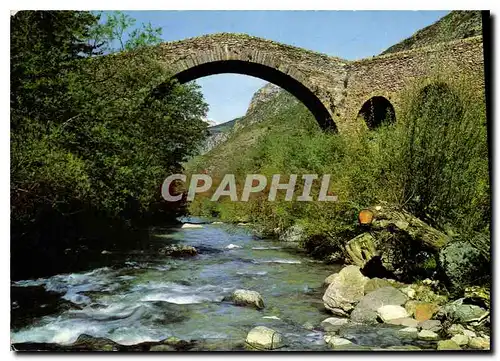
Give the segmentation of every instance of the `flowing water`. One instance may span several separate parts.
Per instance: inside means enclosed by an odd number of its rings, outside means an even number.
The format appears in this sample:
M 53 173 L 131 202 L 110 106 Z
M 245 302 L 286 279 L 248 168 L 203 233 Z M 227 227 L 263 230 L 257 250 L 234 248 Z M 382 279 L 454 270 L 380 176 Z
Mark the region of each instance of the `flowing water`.
M 125 346 L 147 341 L 159 341 L 170 336 L 188 340 L 213 340 L 230 345 L 234 340 L 244 340 L 249 330 L 258 325 L 270 326 L 286 335 L 290 349 L 325 349 L 322 332 L 304 329 L 304 324 L 317 325 L 328 316 L 322 309 L 320 286 L 326 276 L 338 270 L 339 266 L 327 266 L 312 260 L 289 245 L 268 240 L 259 240 L 252 236 L 246 227 L 237 227 L 220 224 L 203 224 L 202 228 L 155 229 L 152 233 L 149 250 L 111 251 L 102 255 L 104 266 L 80 273 L 60 274 L 47 278 L 12 282 L 14 308 L 11 337 L 13 343 L 32 342 L 71 344 L 82 334 L 108 338 Z M 258 291 L 264 297 L 265 310 L 236 306 L 224 299 L 238 288 Z M 175 258 L 160 255 L 155 249 L 171 243 L 180 243 L 193 246 L 199 250 L 199 256 L 184 258 Z M 45 300 L 23 310 L 22 298 L 26 296 Z
M 286 350 L 329 350 L 323 339 L 324 334 L 318 327 L 321 321 L 329 316 L 323 308 L 321 286 L 325 277 L 339 270 L 341 265 L 326 265 L 315 261 L 288 244 L 254 238 L 246 227 L 237 227 L 220 224 L 203 224 L 202 228 L 157 229 L 152 231 L 146 248 L 122 252 L 111 250 L 102 254 L 99 266 L 86 272 L 60 274 L 45 278 L 15 281 L 12 285 L 13 309 L 11 339 L 12 343 L 54 343 L 68 346 L 82 334 L 108 338 L 123 345 L 131 345 L 148 341 L 158 341 L 174 336 L 184 340 L 195 340 L 216 344 L 215 349 L 238 349 L 250 329 L 259 325 L 268 326 L 282 333 L 287 341 Z M 355 328 L 344 332 L 346 337 L 360 344 L 375 346 L 402 345 L 389 329 Z M 236 289 L 248 289 L 258 291 L 264 298 L 265 308 L 261 310 L 233 305 L 227 298 Z M 198 256 L 185 258 L 175 258 L 159 255 L 158 249 L 173 242 L 194 246 L 200 251 Z

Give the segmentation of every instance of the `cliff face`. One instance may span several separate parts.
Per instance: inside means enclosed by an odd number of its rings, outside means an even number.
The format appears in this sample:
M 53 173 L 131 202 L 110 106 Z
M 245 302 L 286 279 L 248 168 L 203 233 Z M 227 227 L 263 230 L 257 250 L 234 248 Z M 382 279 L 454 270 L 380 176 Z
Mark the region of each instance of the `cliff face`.
M 263 87 L 258 90 L 253 96 L 251 100 L 250 104 L 247 110 L 246 115 L 248 115 L 255 110 L 258 105 L 267 102 L 275 97 L 282 89 L 279 87 L 271 83 L 268 83 Z
M 290 95 L 279 87 L 271 83 L 268 83 L 257 91 L 252 97 L 251 101 L 247 110 L 245 116 L 220 124 L 213 126 L 209 128 L 210 135 L 201 147 L 201 154 L 205 154 L 220 144 L 225 142 L 233 132 L 250 125 L 264 120 L 270 114 L 278 111 L 284 106 L 288 106 L 297 102 L 296 98 Z M 281 94 L 287 94 L 285 104 L 280 104 L 284 102 L 275 103 L 271 110 L 266 106 L 271 101 L 275 100 Z

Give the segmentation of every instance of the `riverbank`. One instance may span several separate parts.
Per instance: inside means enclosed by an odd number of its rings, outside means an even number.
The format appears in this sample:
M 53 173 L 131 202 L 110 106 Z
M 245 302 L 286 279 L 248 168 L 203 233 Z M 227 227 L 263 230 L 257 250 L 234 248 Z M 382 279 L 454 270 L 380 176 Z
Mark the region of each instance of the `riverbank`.
M 276 350 L 326 351 L 339 349 L 408 350 L 444 348 L 442 341 L 455 337 L 462 349 L 483 349 L 489 346 L 489 316 L 479 320 L 453 320 L 456 315 L 463 316 L 462 309 L 473 310 L 480 319 L 487 310 L 486 306 L 468 306 L 474 297 L 465 298 L 460 306 L 434 291 L 432 281 L 408 286 L 394 280 L 364 277 L 357 267 L 319 262 L 308 256 L 293 243 L 255 237 L 250 227 L 204 222 L 188 226 L 152 230 L 151 241 L 143 249 L 120 252 L 116 249 L 109 249 L 107 265 L 87 272 L 62 274 L 46 278 L 13 282 L 12 287 L 16 292 L 37 292 L 35 304 L 30 306 L 13 299 L 12 343 L 15 350 L 26 351 L 38 349 L 57 351 L 95 350 L 102 351 L 189 351 L 224 350 L 240 351 L 260 348 L 248 344 L 249 332 L 261 325 L 280 335 L 282 342 Z M 232 294 L 237 288 L 259 292 L 265 306 L 261 309 L 234 304 Z M 404 320 L 381 322 L 378 307 L 397 306 L 405 310 Z M 164 251 L 173 247 L 178 250 L 195 248 L 197 255 L 171 257 Z M 392 304 L 399 296 L 399 305 Z M 376 317 L 364 319 L 367 314 Z

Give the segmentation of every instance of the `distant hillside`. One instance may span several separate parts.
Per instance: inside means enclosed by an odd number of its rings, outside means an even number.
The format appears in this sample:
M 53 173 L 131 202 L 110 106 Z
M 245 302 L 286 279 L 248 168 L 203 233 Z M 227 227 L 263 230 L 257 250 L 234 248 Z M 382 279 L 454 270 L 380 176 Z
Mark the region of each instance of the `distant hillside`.
M 233 121 L 234 125 L 230 130 L 217 132 L 210 137 L 212 141 L 210 147 L 206 147 L 200 156 L 195 157 L 188 162 L 187 169 L 192 170 L 206 169 L 212 171 L 216 170 L 221 173 L 237 164 L 242 164 L 251 158 L 251 153 L 261 138 L 267 134 L 284 134 L 289 132 L 306 131 L 319 132 L 320 128 L 312 115 L 302 103 L 289 93 L 285 91 L 278 91 L 264 101 L 260 101 L 253 106 L 251 111 L 244 116 Z M 222 126 L 227 123 L 218 126 Z
M 209 127 L 208 129 L 211 134 L 215 134 L 223 132 L 227 132 L 231 130 L 234 126 L 234 124 L 241 118 L 235 118 L 235 119 L 219 124 Z
M 448 41 L 466 38 L 475 36 L 482 35 L 482 24 L 481 11 L 453 11 L 442 18 L 435 23 L 418 31 L 410 37 L 392 46 L 380 54 L 380 55 L 391 53 L 422 47 Z

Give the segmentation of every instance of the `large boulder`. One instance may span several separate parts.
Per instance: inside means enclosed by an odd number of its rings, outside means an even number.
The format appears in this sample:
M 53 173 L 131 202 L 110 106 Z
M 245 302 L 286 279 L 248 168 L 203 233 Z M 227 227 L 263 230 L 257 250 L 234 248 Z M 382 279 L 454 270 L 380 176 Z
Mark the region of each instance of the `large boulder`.
M 486 262 L 480 250 L 467 241 L 458 241 L 449 244 L 439 252 L 439 258 L 440 266 L 446 277 L 452 290 L 453 291 L 458 293 L 463 291 L 465 287 L 475 281 L 479 274 L 483 273 L 482 270 Z
M 358 267 L 353 265 L 345 267 L 338 273 L 333 276 L 330 283 L 323 296 L 323 300 L 325 308 L 338 315 L 344 316 L 353 309 L 355 304 L 363 298 L 364 294 L 364 287 L 368 279 L 368 278 L 363 275 Z
M 444 318 L 450 321 L 455 322 L 462 323 L 466 323 L 479 320 L 486 316 L 488 311 L 476 305 L 469 304 L 465 304 L 463 298 L 454 301 L 445 305 L 441 307 L 436 316 L 438 318 Z
M 258 309 L 264 309 L 264 302 L 262 296 L 258 292 L 249 290 L 239 289 L 234 291 L 231 297 L 234 304 L 242 306 L 250 306 L 254 307 Z
M 400 306 L 405 304 L 407 300 L 407 297 L 397 289 L 393 287 L 382 287 L 364 296 L 354 309 L 350 316 L 352 321 L 363 323 L 377 323 L 377 311 L 381 306 L 391 305 Z
M 246 342 L 253 347 L 260 349 L 273 350 L 284 346 L 284 339 L 280 333 L 270 328 L 263 326 L 257 326 L 251 330 L 248 334 L 246 338 Z

